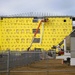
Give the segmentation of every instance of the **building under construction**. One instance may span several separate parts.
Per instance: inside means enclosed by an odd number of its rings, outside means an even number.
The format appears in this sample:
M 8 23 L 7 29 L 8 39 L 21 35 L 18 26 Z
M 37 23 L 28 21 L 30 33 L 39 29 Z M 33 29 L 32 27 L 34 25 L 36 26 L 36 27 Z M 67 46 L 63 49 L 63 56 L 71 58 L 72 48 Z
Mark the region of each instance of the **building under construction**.
M 75 66 L 75 27 L 73 27 L 75 24 L 75 17 L 69 16 L 43 16 L 39 17 L 33 16 L 13 16 L 15 17 L 9 16 L 2 16 L 4 17 L 0 17 L 0 74 L 3 75 L 7 75 L 5 74 L 12 75 L 36 75 L 34 74 L 41 75 L 61 75 L 65 74 L 67 75 L 71 75 L 75 74 L 75 67 L 71 67 L 74 66 Z M 66 63 L 67 65 L 63 64 Z
M 30 46 L 31 44 L 31 48 L 29 49 L 34 50 L 35 48 L 38 49 L 45 50 L 47 51 L 51 49 L 52 49 L 53 46 L 57 46 L 61 41 L 62 43 L 62 39 L 63 41 L 65 37 L 66 37 L 72 32 L 73 18 L 69 16 L 49 16 L 51 17 L 47 16 L 49 17 L 0 17 L 0 36 L 1 34 L 0 39 L 0 50 L 6 50 L 10 49 L 12 51 L 20 51 L 27 50 Z M 48 19 L 48 21 L 40 23 L 43 19 Z M 39 25 L 40 24 L 40 27 Z M 35 35 L 37 36 L 34 36 Z

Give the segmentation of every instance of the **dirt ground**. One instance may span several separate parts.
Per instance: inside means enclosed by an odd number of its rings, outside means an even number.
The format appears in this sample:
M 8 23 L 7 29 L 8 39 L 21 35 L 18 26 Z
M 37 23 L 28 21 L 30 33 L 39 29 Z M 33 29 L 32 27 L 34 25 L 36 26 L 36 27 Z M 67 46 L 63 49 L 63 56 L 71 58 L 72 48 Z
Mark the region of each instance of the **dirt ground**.
M 38 62 L 36 62 L 26 66 L 20 67 L 15 68 L 10 70 L 10 75 L 75 75 L 75 66 L 69 66 L 69 64 L 62 64 L 62 60 L 51 59 L 49 60 L 42 60 Z M 1 73 L 0 75 L 6 75 L 6 73 Z

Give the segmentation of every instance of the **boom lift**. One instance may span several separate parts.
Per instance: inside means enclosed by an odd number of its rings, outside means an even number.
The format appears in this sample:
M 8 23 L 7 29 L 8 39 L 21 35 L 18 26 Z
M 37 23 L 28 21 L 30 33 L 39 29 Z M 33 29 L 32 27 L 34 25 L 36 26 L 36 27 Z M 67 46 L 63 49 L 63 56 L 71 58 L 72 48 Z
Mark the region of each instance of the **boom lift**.
M 30 45 L 27 50 L 28 51 L 29 51 L 33 43 L 35 36 L 36 38 L 36 34 L 37 34 L 40 27 L 43 21 L 44 22 L 48 22 L 48 20 L 49 19 L 45 18 L 41 20 L 35 32 Z

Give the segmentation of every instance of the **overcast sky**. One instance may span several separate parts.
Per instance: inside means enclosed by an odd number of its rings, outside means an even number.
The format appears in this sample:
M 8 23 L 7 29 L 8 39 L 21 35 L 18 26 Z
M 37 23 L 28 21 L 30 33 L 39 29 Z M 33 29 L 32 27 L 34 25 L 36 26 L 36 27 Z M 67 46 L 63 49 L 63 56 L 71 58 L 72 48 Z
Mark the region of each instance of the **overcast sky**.
M 0 0 L 0 16 L 3 15 L 10 15 L 19 14 L 31 12 L 36 13 L 34 12 L 43 13 L 50 13 L 52 16 L 52 14 L 55 15 L 53 14 L 58 15 L 68 15 L 75 16 L 75 0 Z

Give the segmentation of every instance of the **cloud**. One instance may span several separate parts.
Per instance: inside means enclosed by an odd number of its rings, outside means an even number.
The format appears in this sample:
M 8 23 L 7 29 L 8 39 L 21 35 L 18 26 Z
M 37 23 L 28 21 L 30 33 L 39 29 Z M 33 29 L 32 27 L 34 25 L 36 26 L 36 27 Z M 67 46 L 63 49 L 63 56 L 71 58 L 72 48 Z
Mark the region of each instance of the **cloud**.
M 49 13 L 59 15 L 71 15 L 75 16 L 74 12 L 75 14 L 75 7 L 74 9 L 75 5 L 75 0 L 0 0 L 0 15 L 11 15 L 24 13 L 31 12 L 36 12 L 41 13 L 39 12 L 43 13 L 41 12 L 45 13 Z

